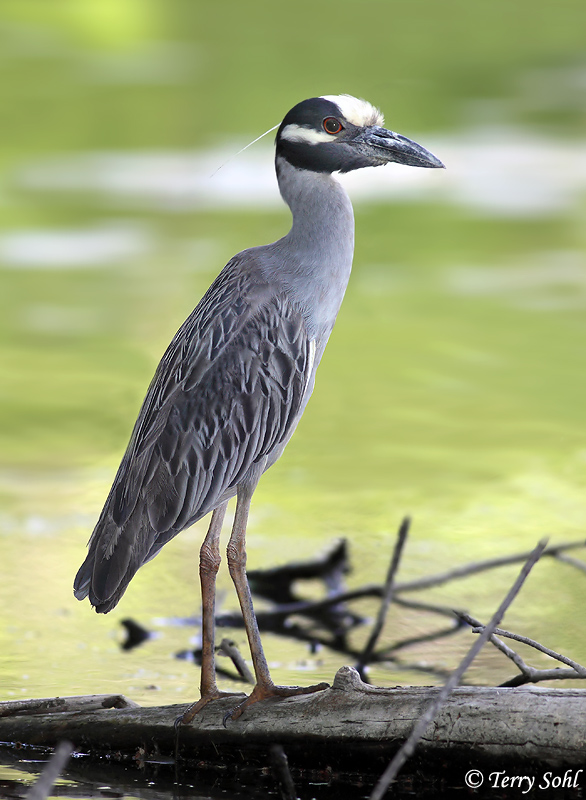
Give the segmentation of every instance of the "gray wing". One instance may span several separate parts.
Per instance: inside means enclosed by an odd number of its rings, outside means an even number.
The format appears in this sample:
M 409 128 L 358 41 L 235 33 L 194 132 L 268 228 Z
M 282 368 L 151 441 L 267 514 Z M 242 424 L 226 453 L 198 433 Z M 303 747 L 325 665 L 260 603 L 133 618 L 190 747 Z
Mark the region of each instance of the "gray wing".
M 153 378 L 124 457 L 90 543 L 88 555 L 75 580 L 76 597 L 88 596 L 98 611 L 109 611 L 118 601 L 136 570 L 182 529 L 195 522 L 233 494 L 250 471 L 279 452 L 289 438 L 302 410 L 311 374 L 314 345 L 308 337 L 302 314 L 282 295 L 270 294 L 264 285 L 254 284 L 235 259 L 226 267 L 172 341 Z

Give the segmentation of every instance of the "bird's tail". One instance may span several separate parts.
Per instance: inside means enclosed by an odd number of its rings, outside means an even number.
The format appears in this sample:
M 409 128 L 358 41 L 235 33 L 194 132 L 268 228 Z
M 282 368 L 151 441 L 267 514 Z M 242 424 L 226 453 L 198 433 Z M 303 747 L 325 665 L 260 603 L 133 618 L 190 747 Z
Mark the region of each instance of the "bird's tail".
M 90 539 L 88 555 L 78 571 L 74 583 L 74 595 L 79 601 L 88 597 L 92 605 L 98 613 L 107 613 L 115 607 L 124 593 L 131 579 L 146 559 L 156 534 L 149 522 L 142 514 L 132 514 L 121 528 L 109 517 L 100 519 Z

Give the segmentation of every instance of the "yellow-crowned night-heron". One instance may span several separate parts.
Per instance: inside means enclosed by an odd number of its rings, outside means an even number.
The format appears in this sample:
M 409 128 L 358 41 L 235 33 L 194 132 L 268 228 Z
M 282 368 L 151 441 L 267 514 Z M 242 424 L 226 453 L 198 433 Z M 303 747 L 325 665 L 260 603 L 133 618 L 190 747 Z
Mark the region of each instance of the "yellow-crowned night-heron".
M 346 95 L 315 97 L 297 104 L 285 117 L 276 135 L 276 170 L 280 193 L 294 216 L 290 233 L 274 243 L 245 250 L 230 260 L 171 342 L 153 378 L 121 464 L 89 544 L 89 552 L 75 579 L 75 597 L 88 599 L 103 614 L 115 607 L 136 571 L 178 533 L 212 511 L 209 529 L 200 551 L 200 575 L 202 591 L 203 660 L 200 698 L 181 719 L 186 723 L 210 700 L 221 696 L 216 684 L 214 664 L 214 632 L 215 580 L 220 560 L 219 538 L 228 500 L 237 495 L 235 518 L 226 556 L 243 614 L 257 682 L 249 698 L 232 715 L 236 718 L 246 705 L 271 695 L 286 696 L 326 688 L 326 683 L 306 688 L 274 686 L 263 651 L 246 576 L 245 534 L 251 498 L 262 473 L 278 459 L 298 423 L 314 387 L 315 374 L 336 319 L 350 275 L 354 242 L 353 210 L 348 195 L 332 174 L 394 162 L 433 169 L 444 165 L 417 143 L 383 128 L 382 114 L 367 102 Z

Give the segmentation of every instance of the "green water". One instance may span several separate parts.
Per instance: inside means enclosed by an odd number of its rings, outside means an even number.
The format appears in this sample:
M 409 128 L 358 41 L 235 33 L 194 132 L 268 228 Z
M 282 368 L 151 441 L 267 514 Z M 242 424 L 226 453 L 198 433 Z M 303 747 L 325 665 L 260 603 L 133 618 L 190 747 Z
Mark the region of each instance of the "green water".
M 350 539 L 353 567 L 348 586 L 383 581 L 397 524 L 406 512 L 415 518 L 400 577 L 407 579 L 475 559 L 531 548 L 544 534 L 556 542 L 584 537 L 586 530 L 586 290 L 585 181 L 570 191 L 584 164 L 585 9 L 582 2 L 433 2 L 299 3 L 277 9 L 267 3 L 90 0 L 57 4 L 5 2 L 0 20 L 2 136 L 0 146 L 0 699 L 116 691 L 145 704 L 192 700 L 199 680 L 195 666 L 172 658 L 196 632 L 158 625 L 157 617 L 195 615 L 199 607 L 197 557 L 203 524 L 185 532 L 137 575 L 119 607 L 105 618 L 74 600 L 70 588 L 154 368 L 174 332 L 232 253 L 282 236 L 290 222 L 285 208 L 192 209 L 170 202 L 142 203 L 140 186 L 130 196 L 84 186 L 75 191 L 39 185 L 38 176 L 56 158 L 71 166 L 77 157 L 102 152 L 125 156 L 205 150 L 219 142 L 231 152 L 275 123 L 292 104 L 312 94 L 347 92 L 366 97 L 384 109 L 389 127 L 416 138 L 447 162 L 448 171 L 433 176 L 439 189 L 418 198 L 356 202 L 356 264 L 343 308 L 318 376 L 315 395 L 284 457 L 263 479 L 254 500 L 248 538 L 249 566 L 258 567 L 313 557 L 341 535 Z M 505 622 L 584 663 L 584 575 L 561 563 L 540 563 Z M 541 143 L 540 158 L 518 178 L 512 163 L 511 188 L 552 173 L 566 201 L 540 210 L 456 199 L 441 187 L 457 178 L 473 188 L 499 167 L 500 151 L 489 149 L 508 132 Z M 14 257 L 14 236 L 36 233 L 119 231 L 129 248 L 88 264 L 48 258 L 42 241 L 28 261 Z M 265 637 L 268 656 L 279 683 L 330 679 L 342 662 L 338 654 L 309 655 L 303 646 Z M 510 568 L 429 592 L 425 597 L 486 617 L 495 609 L 517 572 Z M 473 637 L 414 648 L 403 660 L 453 667 Z M 131 616 L 160 631 L 160 638 L 128 654 L 119 651 L 119 620 Z M 393 610 L 385 635 L 386 643 L 440 624 L 435 619 Z M 513 674 L 502 656 L 486 651 L 468 678 L 493 683 Z M 433 681 L 423 673 L 377 668 L 372 679 L 384 683 Z M 485 131 L 486 146 L 459 163 L 461 144 L 473 129 Z M 237 606 L 225 572 L 219 577 L 223 609 Z M 552 163 L 565 148 L 581 148 L 581 159 Z M 355 608 L 372 617 L 377 606 L 365 601 Z

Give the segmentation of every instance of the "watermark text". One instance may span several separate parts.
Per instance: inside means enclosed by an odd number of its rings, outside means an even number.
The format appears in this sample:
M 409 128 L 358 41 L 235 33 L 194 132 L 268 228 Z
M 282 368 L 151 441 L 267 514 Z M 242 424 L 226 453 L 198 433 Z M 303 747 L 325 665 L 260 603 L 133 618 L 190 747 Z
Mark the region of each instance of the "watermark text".
M 465 774 L 465 784 L 470 788 L 478 788 L 485 784 L 494 789 L 518 789 L 521 794 L 527 794 L 535 789 L 540 790 L 555 788 L 579 788 L 583 782 L 584 769 L 573 770 L 569 769 L 562 773 L 560 772 L 546 771 L 539 775 L 519 775 L 507 774 L 506 770 L 484 771 L 472 769 Z

